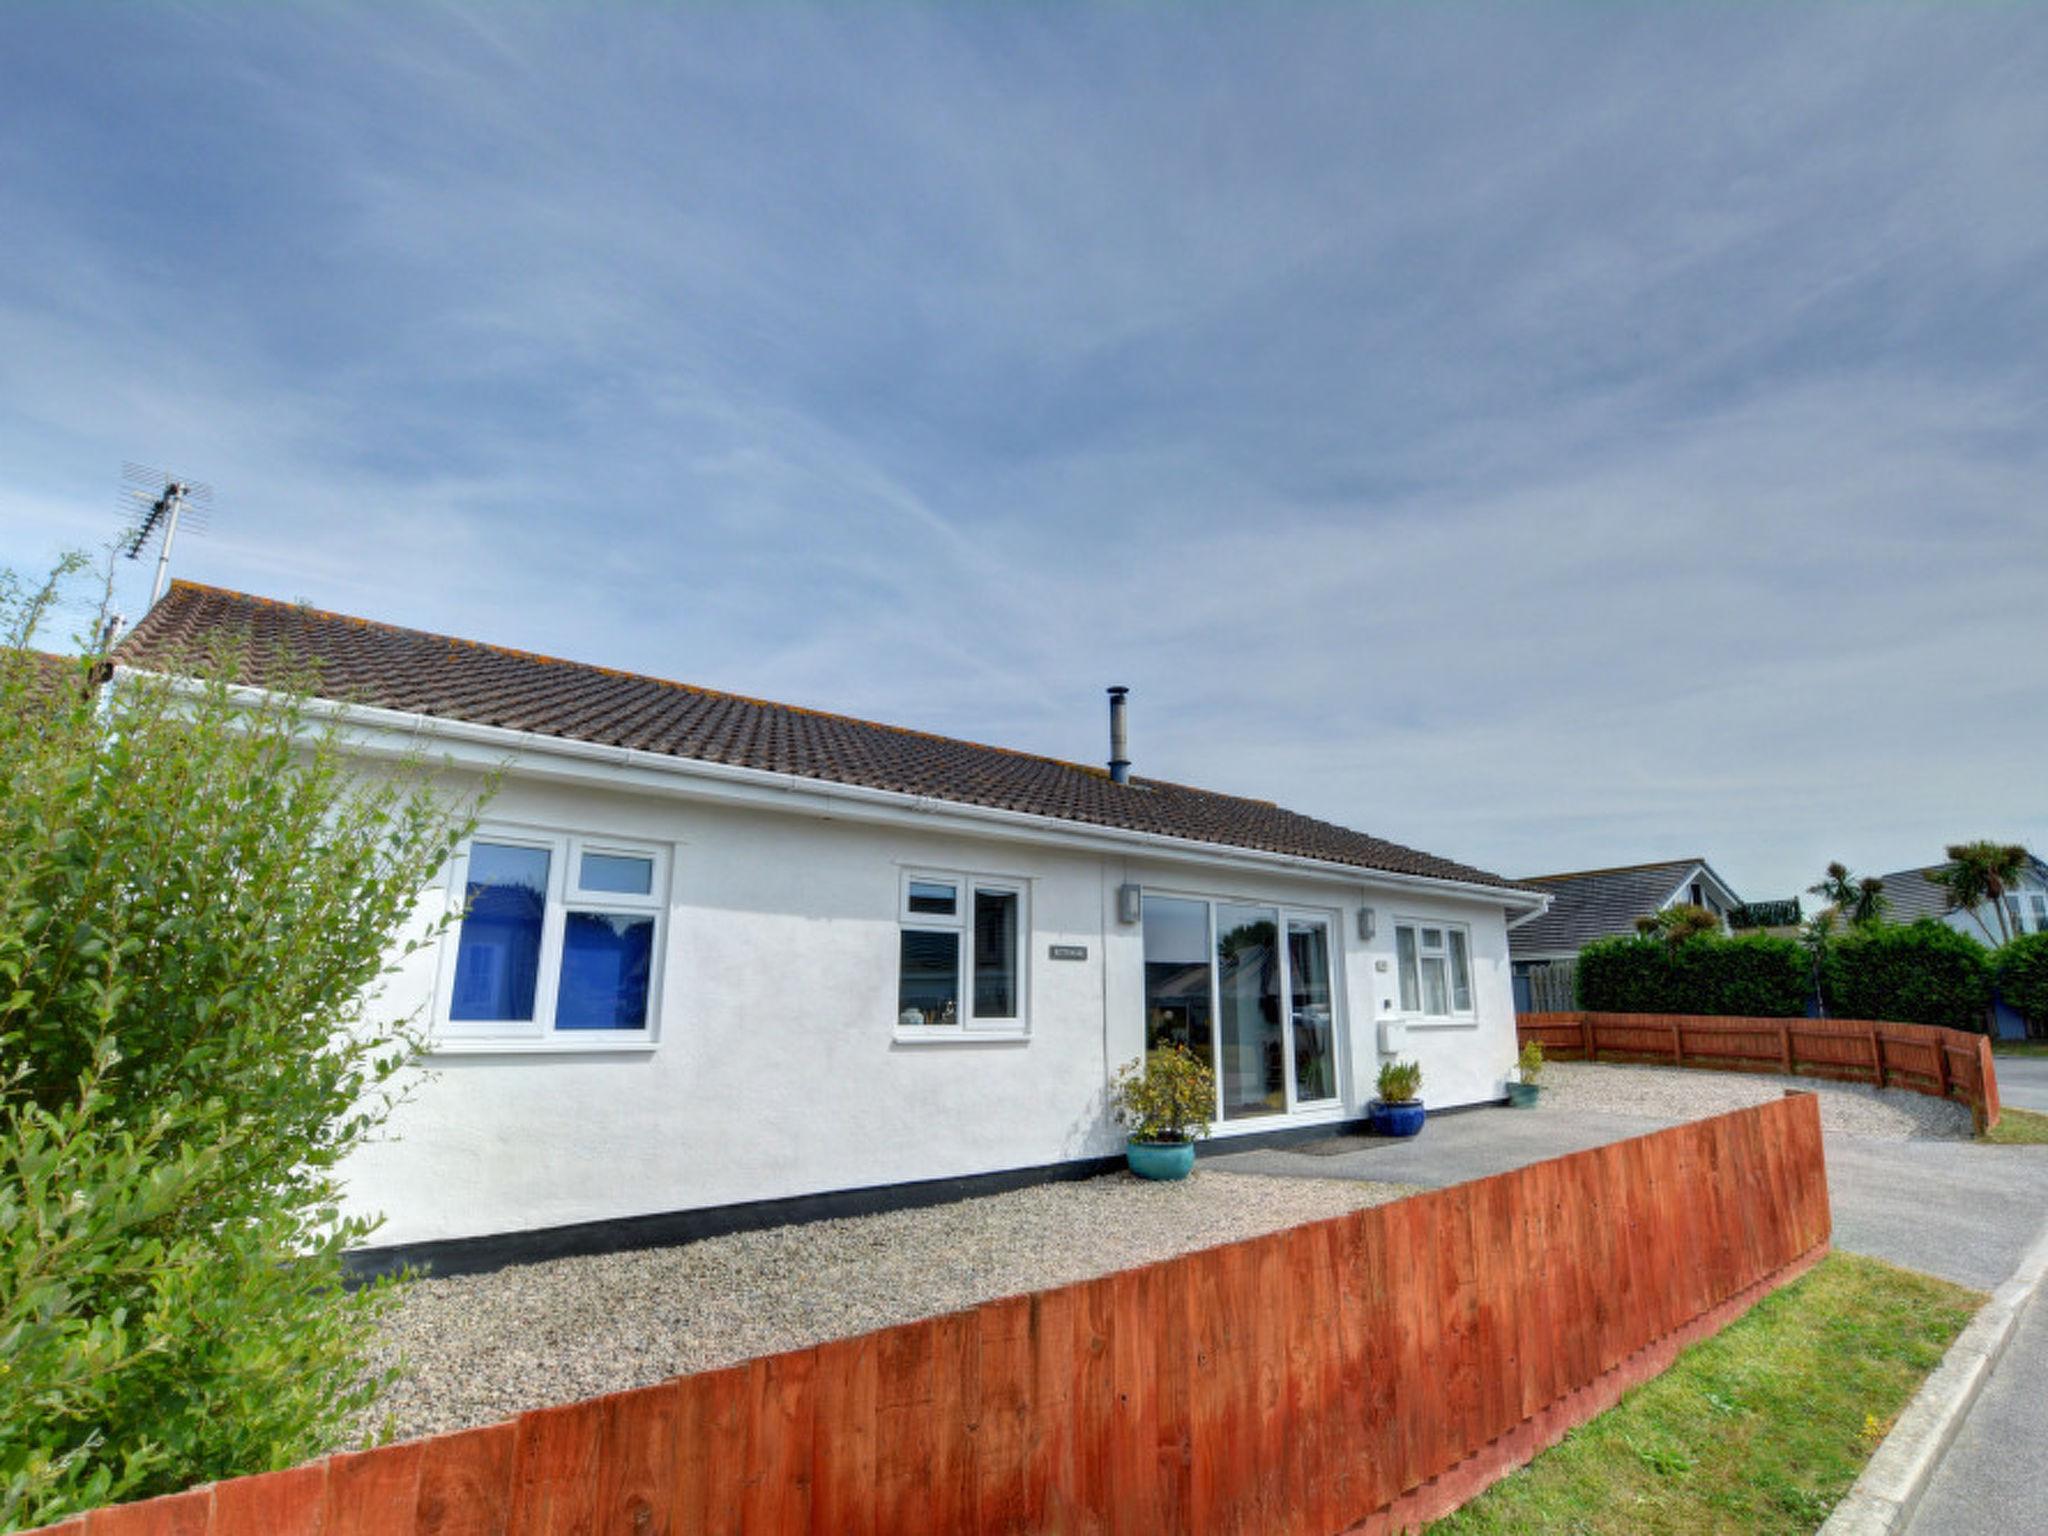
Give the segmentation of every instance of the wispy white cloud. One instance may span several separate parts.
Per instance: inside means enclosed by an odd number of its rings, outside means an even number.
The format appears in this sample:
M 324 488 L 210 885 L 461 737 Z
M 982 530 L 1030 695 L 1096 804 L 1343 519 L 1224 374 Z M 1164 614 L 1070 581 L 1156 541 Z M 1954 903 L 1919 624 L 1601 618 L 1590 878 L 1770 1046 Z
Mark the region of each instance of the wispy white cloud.
M 180 554 L 187 574 L 394 619 L 1094 759 L 1104 682 L 1133 683 L 1140 769 L 1264 795 L 1511 872 L 1703 850 L 1746 890 L 1789 892 L 1828 856 L 1890 867 L 1980 831 L 2048 841 L 2036 766 L 2048 756 L 2042 593 L 2048 590 L 2048 367 L 2034 341 L 2048 323 L 2048 19 L 2022 9 L 1203 8 L 617 8 L 50 10 L 15 19 L 18 87 L 0 105 L 10 238 L 0 249 L 0 558 L 28 565 L 107 533 L 120 460 L 165 461 L 222 487 L 215 531 Z

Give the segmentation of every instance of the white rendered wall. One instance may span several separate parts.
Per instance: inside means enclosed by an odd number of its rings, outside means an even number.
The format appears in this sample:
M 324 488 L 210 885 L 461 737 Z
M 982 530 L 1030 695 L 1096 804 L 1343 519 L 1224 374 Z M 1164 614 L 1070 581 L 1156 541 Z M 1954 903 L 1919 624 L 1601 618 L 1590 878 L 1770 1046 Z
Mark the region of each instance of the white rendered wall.
M 1363 1112 L 1379 1063 L 1383 1020 L 1397 1053 L 1423 1063 L 1425 1101 L 1436 1107 L 1498 1099 L 1516 1050 L 1505 931 L 1500 906 L 1384 888 L 1161 863 L 1032 845 L 513 779 L 489 806 L 490 821 L 671 844 L 674 850 L 655 1045 L 626 1053 L 436 1054 L 380 1140 L 356 1152 L 344 1168 L 352 1210 L 386 1215 L 376 1243 L 409 1243 L 992 1171 L 1114 1153 L 1122 1144 L 1104 1103 L 1109 1073 L 1143 1048 L 1142 929 L 1115 920 L 1120 883 L 1323 910 L 1330 914 L 1342 1016 L 1339 1119 Z M 1025 944 L 1029 1036 L 1022 1040 L 902 1042 L 896 1039 L 899 875 L 908 866 L 1018 877 L 1030 883 Z M 1394 1021 L 1393 920 L 1398 915 L 1470 924 L 1476 1021 L 1428 1027 Z M 379 1004 L 384 1017 L 430 1008 L 440 952 L 409 959 Z M 1356 913 L 1363 900 L 1379 913 L 1375 940 L 1359 940 Z M 1052 944 L 1087 946 L 1086 961 L 1049 960 Z M 439 889 L 423 905 L 423 922 L 445 909 Z M 1300 1123 L 1267 1117 L 1247 1129 Z

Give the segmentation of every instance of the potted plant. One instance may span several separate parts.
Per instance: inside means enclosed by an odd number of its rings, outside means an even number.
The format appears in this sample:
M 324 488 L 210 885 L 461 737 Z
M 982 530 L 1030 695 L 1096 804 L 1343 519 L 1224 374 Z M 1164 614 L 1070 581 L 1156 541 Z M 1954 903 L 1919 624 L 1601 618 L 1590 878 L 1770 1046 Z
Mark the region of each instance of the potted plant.
M 1377 1079 L 1378 1097 L 1369 1107 L 1369 1118 L 1375 1133 L 1388 1136 L 1409 1137 L 1418 1134 L 1423 1127 L 1425 1116 L 1424 1107 L 1418 1095 L 1422 1074 L 1420 1063 L 1391 1060 L 1381 1064 Z
M 1183 1046 L 1171 1044 L 1121 1068 L 1112 1085 L 1112 1106 L 1127 1130 L 1127 1162 L 1134 1175 L 1154 1180 L 1175 1180 L 1187 1177 L 1194 1167 L 1195 1139 L 1207 1134 L 1215 1109 L 1216 1084 L 1212 1070 Z
M 1539 1041 L 1531 1040 L 1521 1050 L 1515 1074 L 1506 1085 L 1509 1104 L 1513 1107 L 1535 1107 L 1539 1097 L 1539 1081 L 1544 1065 L 1543 1049 Z

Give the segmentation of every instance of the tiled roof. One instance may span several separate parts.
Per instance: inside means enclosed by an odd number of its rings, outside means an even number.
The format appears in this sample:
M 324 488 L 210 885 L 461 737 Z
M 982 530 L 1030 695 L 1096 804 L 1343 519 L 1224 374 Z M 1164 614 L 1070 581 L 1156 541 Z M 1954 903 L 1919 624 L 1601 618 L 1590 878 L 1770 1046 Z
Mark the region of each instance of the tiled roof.
M 1941 918 L 1947 909 L 1946 888 L 1927 878 L 1925 867 L 1887 873 L 1881 876 L 1884 916 L 1890 922 L 1907 923 L 1926 917 Z M 1928 867 L 1943 870 L 1944 863 Z
M 271 687 L 313 668 L 319 694 L 339 701 L 1114 828 L 1275 853 L 1393 873 L 1516 888 L 1494 874 L 1252 800 L 1140 777 L 1119 785 L 1102 769 L 341 615 L 179 581 L 117 648 L 118 664 L 149 670 L 178 671 L 219 638 L 238 643 L 240 682 Z
M 1657 911 L 1688 874 L 1703 865 L 1704 859 L 1690 858 L 1616 868 L 1530 877 L 1519 883 L 1552 892 L 1554 900 L 1548 912 L 1509 930 L 1511 956 L 1550 955 L 1575 952 L 1586 943 L 1601 937 L 1633 934 L 1635 918 Z
M 1951 866 L 1944 861 L 1932 865 L 1886 873 L 1880 877 L 1885 905 L 1884 917 L 1889 921 L 1905 923 L 1928 917 L 1942 918 L 1947 910 L 1947 888 L 1927 877 L 1930 870 L 1946 870 Z M 2038 880 L 2048 879 L 2048 864 L 2029 854 L 2028 870 Z
M 88 689 L 90 684 L 80 656 L 54 653 L 33 649 L 24 649 L 10 653 L 10 659 L 27 668 L 27 687 L 36 694 L 50 694 L 61 688 L 70 687 L 75 692 Z

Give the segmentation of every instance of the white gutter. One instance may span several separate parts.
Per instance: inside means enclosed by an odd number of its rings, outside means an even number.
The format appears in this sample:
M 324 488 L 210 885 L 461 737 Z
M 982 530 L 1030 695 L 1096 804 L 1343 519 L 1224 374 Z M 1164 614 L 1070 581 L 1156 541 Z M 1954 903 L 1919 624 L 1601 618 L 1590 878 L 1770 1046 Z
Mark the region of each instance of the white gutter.
M 349 727 L 350 743 L 369 755 L 396 759 L 419 754 L 423 738 L 469 750 L 447 755 L 450 766 L 487 772 L 506 766 L 510 753 L 540 759 L 516 764 L 525 776 L 618 789 L 625 785 L 688 798 L 888 825 L 961 823 L 980 836 L 1128 853 L 1135 849 L 1161 861 L 1249 866 L 1308 878 L 1473 896 L 1532 917 L 1549 906 L 1550 895 L 1504 889 L 1482 883 L 1390 872 L 1360 866 L 916 795 L 415 713 L 308 699 L 308 713 Z M 252 703 L 273 697 L 259 687 L 235 686 L 230 692 Z M 162 676 L 118 665 L 114 672 Z

